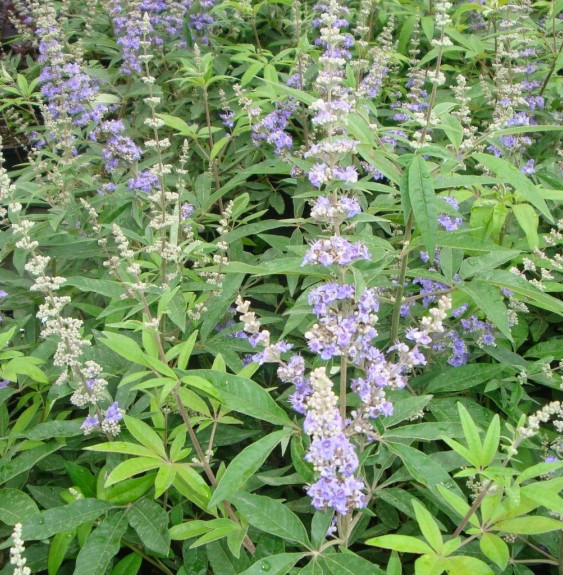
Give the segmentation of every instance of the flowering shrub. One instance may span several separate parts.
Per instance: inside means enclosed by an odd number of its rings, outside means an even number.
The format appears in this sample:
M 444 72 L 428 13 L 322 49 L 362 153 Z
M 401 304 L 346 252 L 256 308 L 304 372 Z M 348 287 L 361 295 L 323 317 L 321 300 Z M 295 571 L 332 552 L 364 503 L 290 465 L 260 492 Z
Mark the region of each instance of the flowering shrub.
M 9 3 L 8 17 L 19 36 L 5 40 L 0 62 L 0 135 L 7 143 L 0 156 L 0 309 L 0 537 L 0 574 L 254 574 L 519 575 L 561 573 L 563 385 L 560 323 L 563 232 L 559 88 L 562 21 L 557 3 L 428 3 L 321 0 L 317 3 L 117 0 L 47 2 L 20 0 Z M 14 162 L 13 143 L 26 161 Z

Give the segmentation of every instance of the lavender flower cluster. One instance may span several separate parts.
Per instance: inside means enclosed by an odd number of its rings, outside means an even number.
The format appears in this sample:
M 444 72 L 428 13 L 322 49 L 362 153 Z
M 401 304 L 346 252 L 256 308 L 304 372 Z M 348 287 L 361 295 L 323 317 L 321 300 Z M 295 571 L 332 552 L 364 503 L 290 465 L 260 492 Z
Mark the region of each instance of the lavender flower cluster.
M 123 120 L 108 120 L 101 123 L 90 135 L 90 139 L 96 142 L 100 140 L 103 142 L 102 156 L 105 161 L 105 168 L 107 172 L 114 172 L 122 163 L 129 164 L 135 162 L 141 159 L 142 151 L 133 141 L 130 137 L 123 134 L 126 130 Z M 148 188 L 147 178 L 138 175 L 136 180 L 142 180 L 139 185 L 143 191 Z M 134 181 L 130 189 L 134 189 L 137 181 Z
M 207 35 L 215 22 L 209 11 L 215 5 L 215 0 L 200 0 L 196 2 L 192 0 L 128 0 L 124 2 L 117 0 L 110 0 L 110 7 L 109 12 L 117 42 L 122 51 L 122 63 L 120 69 L 121 74 L 128 75 L 141 72 L 142 61 L 145 56 L 144 49 L 150 46 L 159 46 L 168 45 L 175 40 L 183 47 L 186 43 L 182 36 L 184 22 L 189 11 L 188 25 L 194 37 L 205 44 L 209 42 Z
M 109 12 L 118 46 L 121 46 L 123 59 L 120 72 L 125 75 L 141 72 L 141 65 L 143 50 L 143 41 L 153 46 L 162 46 L 166 40 L 177 39 L 181 34 L 185 16 L 192 4 L 192 0 L 173 1 L 157 0 L 129 0 L 125 3 L 117 0 L 111 0 Z
M 282 104 L 277 106 L 275 110 L 256 123 L 252 129 L 252 137 L 253 143 L 257 146 L 264 142 L 275 146 L 275 152 L 278 156 L 292 147 L 293 143 L 292 137 L 286 131 L 290 117 L 296 106 L 295 101 L 287 100 Z
M 34 15 L 37 21 L 36 34 L 38 38 L 39 63 L 41 67 L 39 79 L 42 94 L 47 101 L 46 108 L 51 120 L 55 121 L 69 118 L 75 126 L 84 126 L 90 122 L 99 123 L 107 110 L 107 106 L 95 101 L 98 94 L 98 83 L 83 71 L 81 58 L 74 45 L 72 54 L 70 53 L 54 7 L 46 3 L 34 8 Z

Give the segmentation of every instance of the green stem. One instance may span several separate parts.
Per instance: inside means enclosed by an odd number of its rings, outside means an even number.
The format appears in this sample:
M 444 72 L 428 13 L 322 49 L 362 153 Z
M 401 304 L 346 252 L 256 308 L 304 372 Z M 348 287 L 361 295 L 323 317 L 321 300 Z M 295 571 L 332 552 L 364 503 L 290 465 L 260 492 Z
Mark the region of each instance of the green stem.
M 185 408 L 180 397 L 177 388 L 172 392 L 182 419 L 187 429 L 190 438 L 203 467 L 204 471 L 213 487 L 217 487 L 218 483 L 214 473 L 211 468 L 198 440 Z M 223 500 L 222 504 L 230 519 L 236 523 L 241 524 L 229 502 Z M 256 548 L 250 539 L 247 534 L 242 542 L 244 546 L 251 554 L 255 554 Z
M 413 213 L 411 209 L 405 228 L 405 233 L 403 243 L 403 247 L 400 256 L 400 265 L 394 306 L 392 314 L 391 333 L 390 341 L 392 346 L 397 342 L 400 318 L 400 313 L 404 289 L 404 283 L 408 266 L 408 259 L 413 223 Z
M 153 558 L 134 545 L 125 541 L 124 540 L 125 545 L 131 549 L 134 552 L 141 556 L 145 560 L 164 573 L 168 575 L 173 575 L 173 572 L 164 565 L 158 560 Z

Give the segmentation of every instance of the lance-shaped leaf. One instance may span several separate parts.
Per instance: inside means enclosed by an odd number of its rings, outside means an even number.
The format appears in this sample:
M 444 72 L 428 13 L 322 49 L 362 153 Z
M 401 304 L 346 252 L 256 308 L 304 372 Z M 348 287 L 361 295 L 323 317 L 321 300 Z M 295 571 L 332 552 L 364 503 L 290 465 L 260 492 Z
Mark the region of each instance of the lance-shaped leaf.
M 168 523 L 168 516 L 160 504 L 146 498 L 137 501 L 127 510 L 126 515 L 128 522 L 135 531 L 145 546 L 152 551 L 164 556 L 168 555 L 170 544 L 170 536 L 167 529 Z
M 248 521 L 251 525 L 268 533 L 287 540 L 297 542 L 309 548 L 310 544 L 305 527 L 298 517 L 281 502 L 268 497 L 256 495 L 244 492 L 237 493 L 229 498 L 236 506 L 238 510 Z
M 409 201 L 413 213 L 416 226 L 420 233 L 431 261 L 433 261 L 437 239 L 437 213 L 435 191 L 432 183 L 431 176 L 425 161 L 421 156 L 415 155 L 412 160 L 408 168 L 408 178 L 407 189 Z
M 241 488 L 248 479 L 259 469 L 273 449 L 278 445 L 281 440 L 291 434 L 291 430 L 285 429 L 272 433 L 264 437 L 248 446 L 234 458 L 223 475 L 209 503 L 212 506 L 218 505 L 222 501 L 226 499 Z
M 100 524 L 89 536 L 80 550 L 76 559 L 75 573 L 80 573 L 80 575 L 104 575 L 106 572 L 113 557 L 119 552 L 121 539 L 127 528 L 127 522 L 125 518 L 125 513 L 122 511 L 114 514 Z
M 25 540 L 42 540 L 47 539 L 58 533 L 69 530 L 82 524 L 96 519 L 111 508 L 113 504 L 97 499 L 89 498 L 81 499 L 60 507 L 49 509 L 35 515 L 28 521 L 23 523 L 22 538 Z

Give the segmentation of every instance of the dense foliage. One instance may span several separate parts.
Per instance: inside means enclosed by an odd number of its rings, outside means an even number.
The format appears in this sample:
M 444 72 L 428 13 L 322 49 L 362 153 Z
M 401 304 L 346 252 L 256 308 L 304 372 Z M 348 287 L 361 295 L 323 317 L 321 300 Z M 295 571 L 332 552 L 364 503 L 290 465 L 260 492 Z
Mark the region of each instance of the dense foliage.
M 340 575 L 461 575 L 563 573 L 563 462 L 561 247 L 563 243 L 561 126 L 563 1 L 412 1 L 167 0 L 5 0 L 0 75 L 0 219 L 0 434 L 0 575 L 17 574 Z

